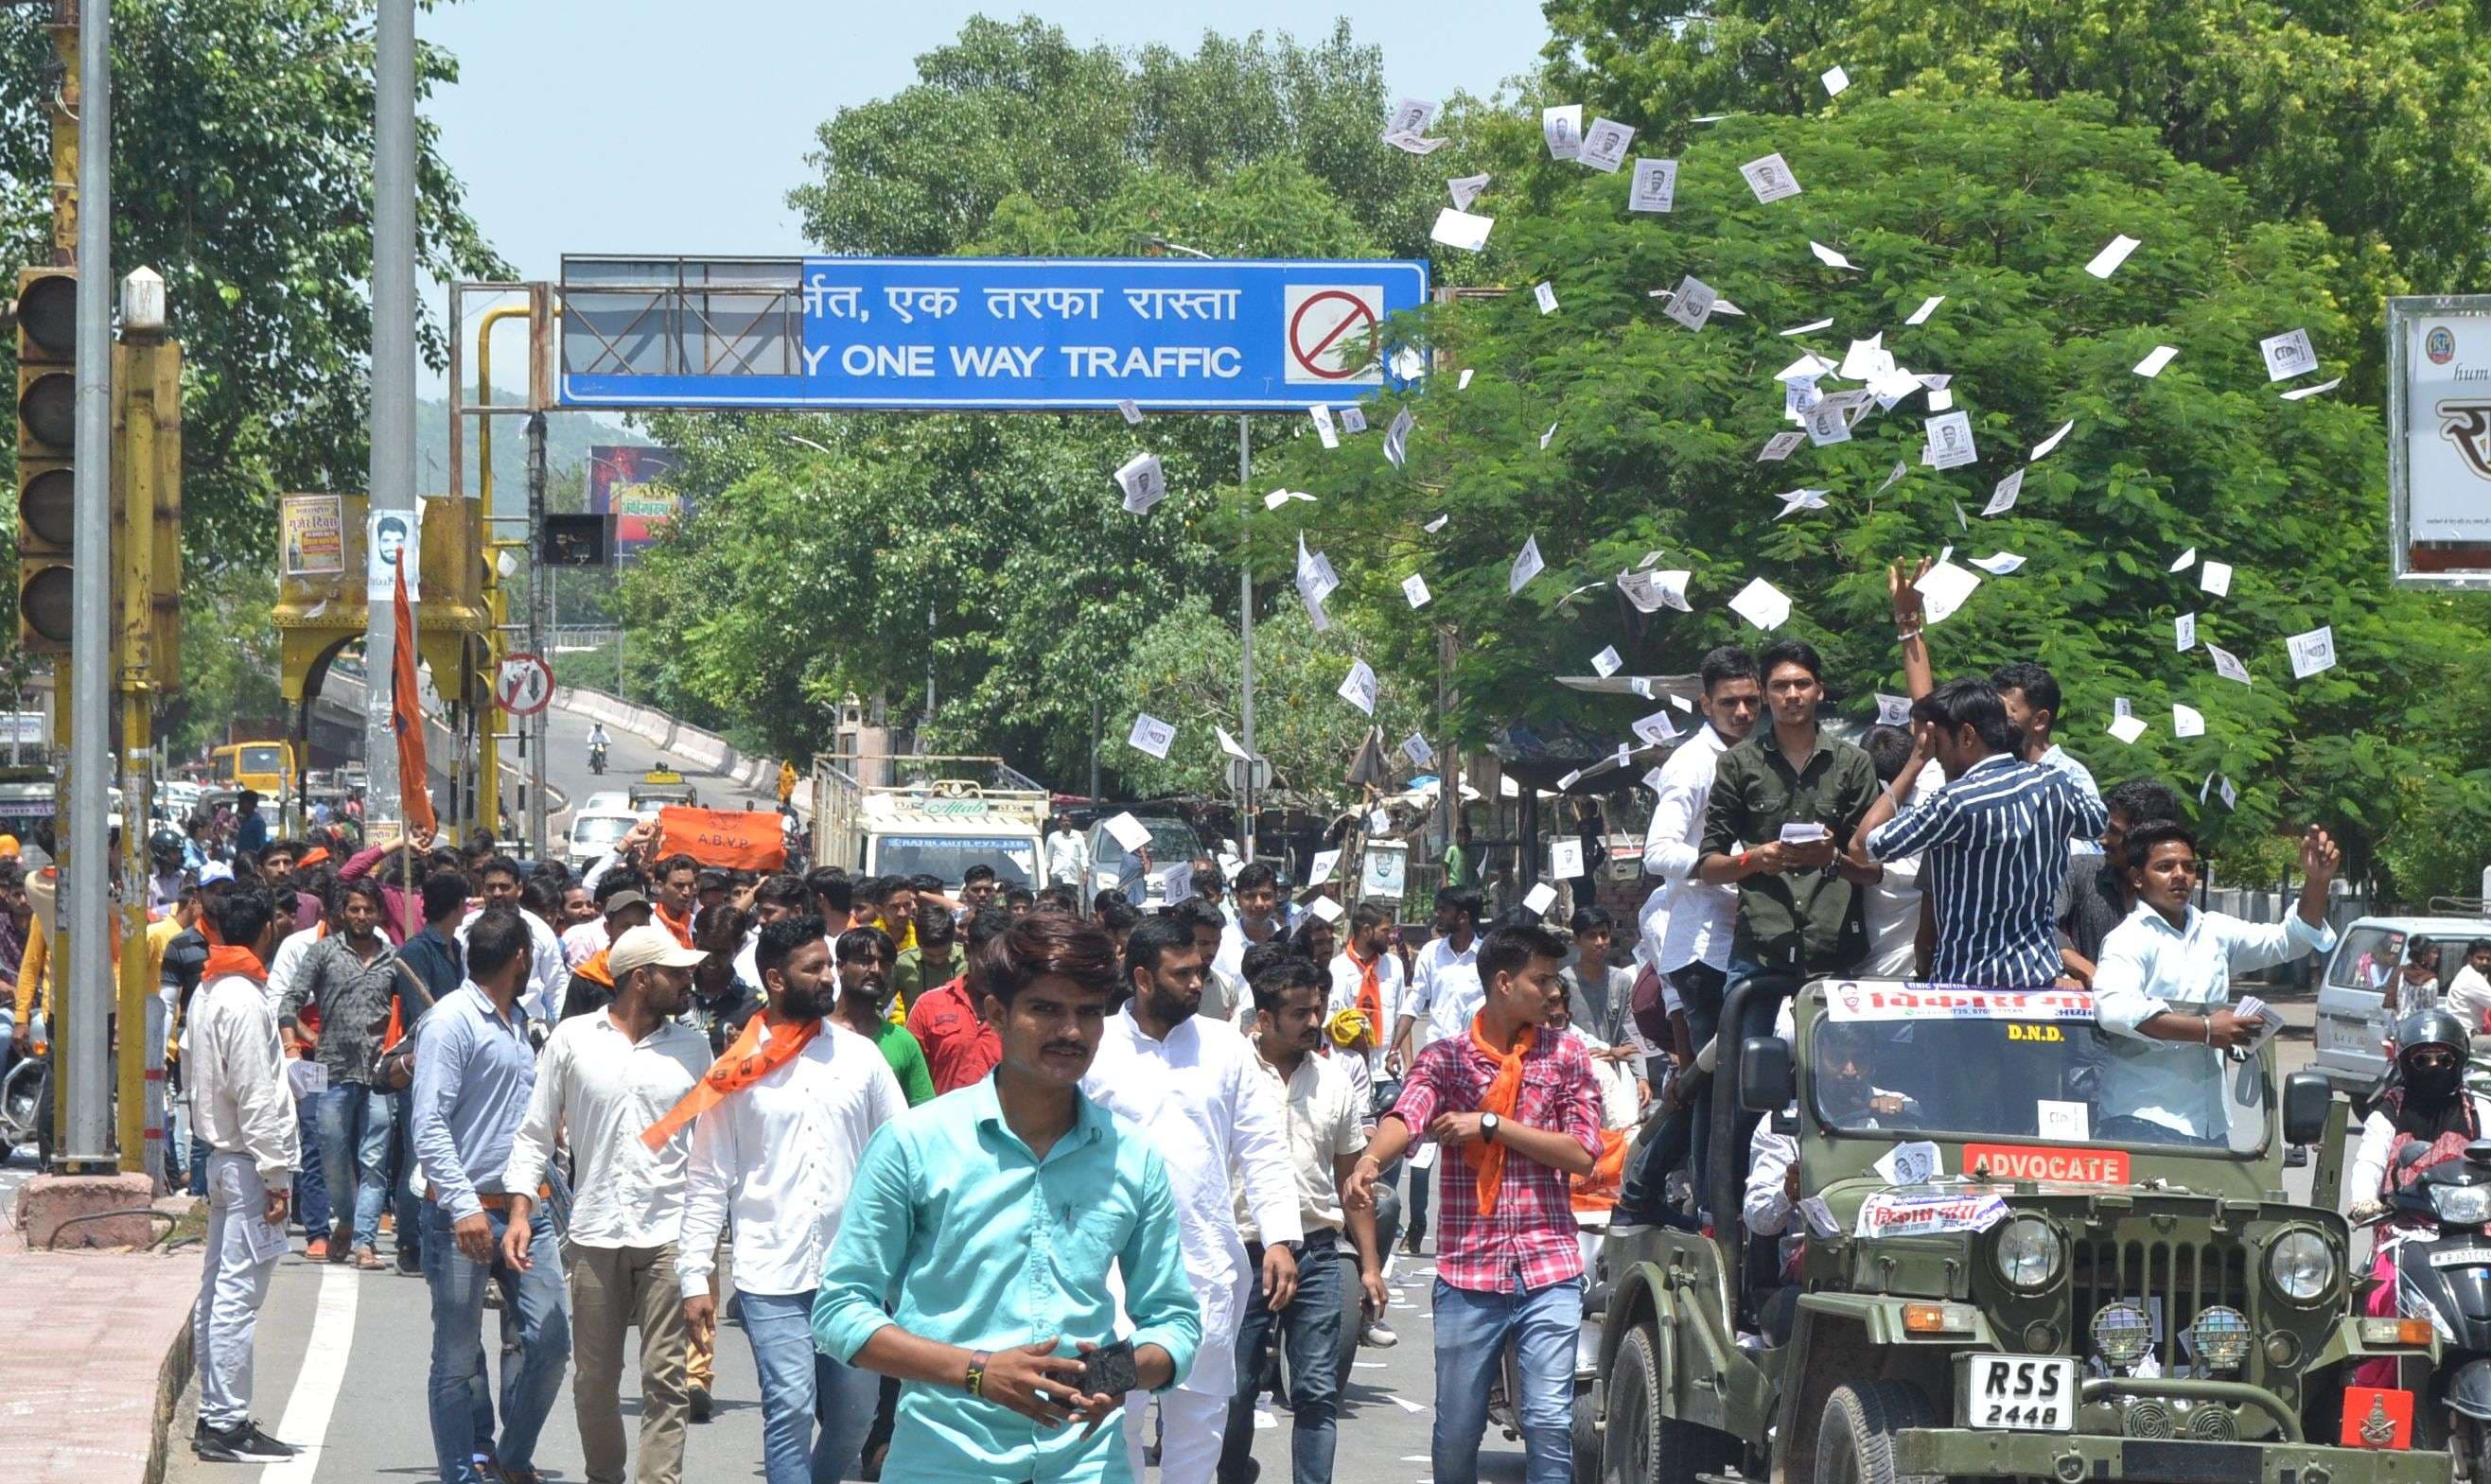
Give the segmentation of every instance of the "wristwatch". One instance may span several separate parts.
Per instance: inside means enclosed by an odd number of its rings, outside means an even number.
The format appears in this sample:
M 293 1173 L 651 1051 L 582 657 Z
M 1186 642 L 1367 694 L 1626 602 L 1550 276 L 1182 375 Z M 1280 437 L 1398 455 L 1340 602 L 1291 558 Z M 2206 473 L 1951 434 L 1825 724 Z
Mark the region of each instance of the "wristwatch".
M 1502 1119 L 1497 1113 L 1489 1112 L 1481 1115 L 1480 1126 L 1482 1143 L 1494 1143 L 1502 1124 Z

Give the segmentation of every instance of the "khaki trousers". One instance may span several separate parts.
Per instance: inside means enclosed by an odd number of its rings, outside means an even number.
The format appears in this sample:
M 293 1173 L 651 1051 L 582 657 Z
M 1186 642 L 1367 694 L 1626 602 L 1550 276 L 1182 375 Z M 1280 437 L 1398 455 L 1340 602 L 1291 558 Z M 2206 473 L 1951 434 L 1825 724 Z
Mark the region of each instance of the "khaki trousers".
M 572 1299 L 573 1391 L 586 1474 L 590 1484 L 625 1484 L 626 1442 L 619 1392 L 626 1334 L 635 1324 L 639 1327 L 642 1392 L 637 1484 L 680 1484 L 689 1413 L 686 1367 L 689 1337 L 671 1247 L 595 1247 L 572 1245 L 566 1257 Z

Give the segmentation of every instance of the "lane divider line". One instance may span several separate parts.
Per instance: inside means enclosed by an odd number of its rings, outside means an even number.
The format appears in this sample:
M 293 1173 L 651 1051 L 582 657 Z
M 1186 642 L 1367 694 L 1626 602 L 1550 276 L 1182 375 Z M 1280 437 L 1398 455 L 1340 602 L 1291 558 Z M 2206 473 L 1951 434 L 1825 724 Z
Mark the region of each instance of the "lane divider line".
M 304 1449 L 298 1457 L 265 1466 L 260 1484 L 312 1484 L 339 1390 L 347 1371 L 355 1329 L 361 1273 L 343 1265 L 323 1267 L 311 1333 L 276 1436 Z

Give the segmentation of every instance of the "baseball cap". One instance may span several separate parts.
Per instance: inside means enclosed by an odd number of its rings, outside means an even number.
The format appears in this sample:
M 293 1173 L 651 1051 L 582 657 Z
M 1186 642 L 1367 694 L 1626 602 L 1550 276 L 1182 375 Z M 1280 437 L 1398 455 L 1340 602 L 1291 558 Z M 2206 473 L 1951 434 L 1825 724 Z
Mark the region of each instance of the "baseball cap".
M 653 925 L 644 925 L 627 930 L 615 942 L 607 953 L 607 970 L 616 978 L 642 967 L 692 968 L 704 962 L 708 955 L 697 949 L 682 947 L 668 930 Z
M 235 878 L 231 865 L 225 861 L 211 860 L 201 866 L 198 873 L 198 879 L 201 886 L 221 882 L 232 882 Z
M 625 889 L 614 892 L 605 902 L 600 914 L 604 917 L 611 917 L 630 908 L 650 906 L 647 897 L 639 891 Z

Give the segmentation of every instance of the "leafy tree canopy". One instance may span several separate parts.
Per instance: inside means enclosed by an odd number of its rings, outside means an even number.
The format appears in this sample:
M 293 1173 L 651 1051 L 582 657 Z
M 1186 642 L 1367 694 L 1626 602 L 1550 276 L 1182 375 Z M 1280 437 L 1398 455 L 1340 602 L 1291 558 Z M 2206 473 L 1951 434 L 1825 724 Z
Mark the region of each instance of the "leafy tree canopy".
M 1651 702 L 1583 697 L 1554 684 L 1614 644 L 1631 674 L 1689 673 L 1709 646 L 1767 638 L 1723 606 L 1751 578 L 1765 577 L 1795 603 L 1783 634 L 1817 644 L 1843 712 L 1872 719 L 1872 691 L 1900 687 L 1885 571 L 1951 545 L 1958 564 L 2007 551 L 2026 559 L 1929 633 L 1941 675 L 2037 658 L 2067 687 L 2063 734 L 2107 781 L 2149 771 L 2188 785 L 2216 772 L 2243 790 L 2239 811 L 2209 816 L 2235 852 L 2255 852 L 2275 827 L 2320 818 L 2343 829 L 2365 864 L 2483 813 L 2479 723 L 2453 715 L 2447 699 L 2480 672 L 2456 600 L 2387 591 L 2379 418 L 2337 396 L 2285 402 L 2268 382 L 2257 340 L 2305 327 L 2331 369 L 2359 331 L 2328 287 L 2335 243 L 2315 223 L 2267 223 L 2241 184 L 2175 160 L 2148 130 L 2117 126 L 2109 103 L 1893 99 L 1800 119 L 1733 119 L 1686 142 L 1672 215 L 1629 215 L 1626 179 L 1541 160 L 1479 206 L 1499 216 L 1491 265 L 1516 291 L 1442 308 L 1423 327 L 1448 362 L 1476 373 L 1467 392 L 1442 371 L 1406 402 L 1418 420 L 1406 472 L 1384 461 L 1372 435 L 1330 451 L 1301 438 L 1271 474 L 1320 498 L 1267 516 L 1251 490 L 1232 493 L 1270 553 L 1302 522 L 1345 579 L 1334 608 L 1369 617 L 1369 656 L 1386 675 L 1427 674 L 1439 627 L 1459 638 L 1457 732 L 1477 742 L 1502 718 L 1568 714 L 1620 741 Z M 1978 438 L 1978 463 L 1947 474 L 1922 466 L 1924 395 L 1864 414 L 1844 441 L 1759 462 L 1766 441 L 1790 428 L 1776 373 L 1805 351 L 1841 361 L 1851 341 L 1878 335 L 1904 367 L 1942 374 Z M 1694 612 L 1638 613 L 1611 582 L 1656 551 L 1656 567 L 1687 570 Z M 1652 295 L 1690 274 L 1746 312 L 1684 330 Z M 2291 677 L 2284 638 L 2331 624 L 2341 663 L 2306 681 Z M 1760 206 L 1738 166 L 1777 150 L 1803 193 Z M 2224 597 L 2171 566 L 2190 549 L 2236 568 Z M 2106 281 L 2082 267 L 2117 232 L 2147 244 Z M 1548 569 L 1509 598 L 1508 570 L 1525 538 L 1535 538 Z M 2133 747 L 2104 735 L 2120 697 L 2150 726 Z M 1778 519 L 1780 491 L 1824 489 L 1827 509 Z M 2255 683 L 2218 679 L 2207 642 L 2240 655 Z M 1978 514 L 2017 469 L 2021 498 L 1998 517 Z M 2205 737 L 2174 738 L 2173 702 L 2203 713 Z M 2131 370 L 2158 343 L 2180 354 L 2156 378 Z M 1413 612 L 1399 587 L 1416 570 L 1435 598 Z M 2173 621 L 2196 614 L 2199 646 L 2177 653 Z M 1820 263 L 1811 240 L 1846 253 L 1858 273 Z M 2031 451 L 2070 420 L 2067 440 L 2037 462 Z M 1928 295 L 1947 299 L 1921 326 L 1904 321 Z M 1559 308 L 1543 314 L 1527 286 L 1551 284 Z

